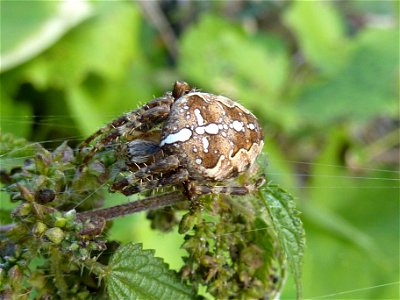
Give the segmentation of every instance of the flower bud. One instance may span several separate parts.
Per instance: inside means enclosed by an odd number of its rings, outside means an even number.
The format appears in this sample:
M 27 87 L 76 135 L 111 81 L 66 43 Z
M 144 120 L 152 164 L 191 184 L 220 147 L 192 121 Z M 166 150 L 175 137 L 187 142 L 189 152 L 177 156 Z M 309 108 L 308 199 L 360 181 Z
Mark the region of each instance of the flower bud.
M 196 221 L 196 216 L 189 212 L 183 216 L 181 221 L 179 225 L 179 233 L 182 234 L 183 234 L 192 229 Z
M 43 204 L 50 202 L 54 200 L 56 195 L 55 194 L 54 190 L 45 188 L 46 189 L 41 189 L 36 192 L 35 194 L 35 198 L 36 202 Z
M 62 242 L 65 237 L 64 231 L 57 227 L 53 227 L 55 228 L 51 228 L 46 231 L 45 234 L 50 241 L 56 244 L 58 244 Z
M 43 223 L 41 222 L 37 222 L 34 226 L 32 230 L 33 235 L 38 237 L 42 236 L 45 231 L 47 230 L 47 226 Z
M 24 202 L 26 203 L 23 203 L 14 209 L 13 213 L 12 214 L 17 217 L 22 217 L 26 216 L 30 214 L 32 210 L 32 207 L 30 203 Z

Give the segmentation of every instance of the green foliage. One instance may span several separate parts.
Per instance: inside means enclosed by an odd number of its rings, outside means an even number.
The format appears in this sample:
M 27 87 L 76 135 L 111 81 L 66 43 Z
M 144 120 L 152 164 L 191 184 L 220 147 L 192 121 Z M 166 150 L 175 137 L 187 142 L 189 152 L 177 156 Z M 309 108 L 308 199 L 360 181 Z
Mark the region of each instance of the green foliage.
M 192 228 L 185 237 L 185 241 L 182 247 L 188 252 L 188 256 L 184 258 L 185 263 L 182 269 L 183 277 L 196 286 L 203 285 L 207 287 L 207 291 L 218 299 L 247 299 L 252 298 L 261 299 L 267 297 L 276 297 L 280 291 L 286 278 L 285 270 L 286 266 L 285 259 L 288 255 L 278 241 L 278 231 L 273 229 L 271 222 L 271 216 L 265 208 L 271 204 L 264 204 L 257 195 L 243 198 L 238 197 L 232 198 L 223 196 L 202 198 L 203 211 L 191 211 L 183 217 L 180 226 L 180 231 L 186 231 Z M 301 264 L 299 255 L 297 263 Z
M 32 156 L 35 152 L 41 148 L 39 145 L 32 143 L 33 144 L 28 143 L 25 139 L 21 138 L 16 138 L 13 134 L 7 133 L 0 133 L 0 158 L 3 166 L 7 165 L 6 159 L 16 159 L 21 158 L 28 157 Z
M 90 13 L 90 7 L 88 3 L 83 2 L 73 6 L 68 3 L 63 3 L 62 1 L 42 2 L 37 3 L 16 1 L 1 1 L 2 21 L 2 41 L 0 49 L 1 55 L 1 70 L 2 72 L 27 61 L 52 45 L 71 28 L 86 19 Z
M 398 175 L 388 170 L 383 172 L 379 170 L 365 170 L 350 177 L 344 168 L 338 167 L 338 160 L 341 158 L 336 156 L 343 144 L 351 138 L 343 127 L 333 129 L 327 133 L 331 137 L 324 150 L 315 160 L 316 164 L 312 166 L 312 177 L 309 184 L 312 188 L 308 194 L 308 201 L 301 207 L 302 217 L 307 235 L 307 249 L 318 249 L 318 251 L 305 251 L 303 274 L 303 282 L 318 281 L 318 287 L 305 284 L 305 293 L 317 296 L 335 292 L 331 287 L 331 282 L 318 278 L 314 273 L 322 263 L 329 271 L 329 277 L 345 291 L 353 289 L 356 277 L 358 287 L 370 287 L 379 282 L 384 283 L 393 283 L 397 269 L 398 249 L 395 244 L 398 240 L 394 225 L 398 219 L 399 204 Z M 396 284 L 390 284 L 385 287 L 360 291 L 341 295 L 345 299 L 359 298 L 374 299 L 397 298 L 398 290 Z M 382 245 L 393 245 L 388 247 Z
M 96 206 L 102 199 L 102 193 L 98 188 L 101 183 L 101 177 L 85 172 L 80 176 L 74 176 L 75 164 L 75 158 L 71 149 L 64 143 L 52 152 L 48 151 L 36 144 L 34 159 L 27 159 L 22 166 L 15 165 L 10 171 L 2 170 L 1 180 L 11 202 L 20 202 L 9 214 L 13 222 L 1 228 L 0 258 L 1 270 L 5 275 L 1 283 L 0 293 L 2 297 L 23 297 L 34 290 L 36 298 L 58 295 L 63 298 L 87 299 L 94 277 L 88 272 L 82 273 L 79 269 L 91 262 L 90 253 L 102 251 L 107 247 L 104 238 L 87 239 L 87 227 L 91 226 L 91 221 L 81 222 L 77 219 L 76 212 L 73 208 L 82 197 L 86 197 L 88 201 L 82 208 Z M 76 188 L 82 184 L 82 180 L 90 191 L 89 195 L 85 194 L 86 190 Z M 21 144 L 20 140 L 14 140 L 10 145 Z
M 106 119 L 101 119 L 101 111 L 96 110 L 101 107 L 102 111 L 110 109 L 107 100 L 111 97 L 119 98 L 114 90 L 110 91 L 106 83 L 99 91 L 97 85 L 93 86 L 93 81 L 109 81 L 119 84 L 119 80 L 127 71 L 126 66 L 138 55 L 136 51 L 137 46 L 131 36 L 137 36 L 139 17 L 137 11 L 132 6 L 127 9 L 126 5 L 104 4 L 100 5 L 98 13 L 79 28 L 70 32 L 56 45 L 25 66 L 22 71 L 23 76 L 26 76 L 33 85 L 40 90 L 48 88 L 62 88 L 65 92 L 65 100 L 71 112 L 75 116 L 82 130 L 88 134 L 96 130 Z M 92 45 L 105 44 L 97 49 L 93 49 Z M 125 28 L 117 34 L 115 28 Z
M 198 83 L 199 85 L 212 91 L 229 95 L 235 99 L 239 99 L 248 107 L 260 110 L 260 114 L 271 117 L 278 122 L 284 122 L 288 118 L 277 111 L 278 102 L 287 83 L 290 64 L 288 54 L 283 41 L 278 37 L 271 35 L 260 36 L 248 34 L 235 24 L 215 16 L 205 16 L 185 34 L 181 41 L 182 57 L 179 61 L 179 68 L 182 74 L 191 81 Z M 268 98 L 268 105 L 260 105 L 264 101 Z M 209 79 L 211 75 L 213 79 Z
M 2 180 L 12 202 L 21 202 L 11 213 L 12 223 L 1 229 L 0 233 L 3 237 L 0 247 L 2 272 L 7 274 L 2 285 L 2 297 L 9 294 L 20 295 L 32 290 L 40 296 L 59 294 L 63 297 L 87 298 L 89 290 L 93 288 L 85 276 L 79 277 L 77 271 L 83 268 L 90 273 L 91 280 L 105 280 L 105 286 L 99 285 L 95 295 L 102 296 L 105 290 L 111 299 L 131 298 L 136 299 L 193 299 L 200 285 L 206 285 L 208 292 L 218 298 L 236 298 L 240 299 L 274 297 L 281 291 L 286 277 L 286 258 L 290 262 L 296 282 L 301 280 L 298 268 L 301 263 L 304 239 L 301 223 L 289 195 L 275 186 L 269 186 L 262 192 L 263 202 L 257 194 L 244 197 L 213 196 L 203 197 L 191 203 L 191 207 L 181 221 L 179 226 L 181 234 L 185 234 L 183 247 L 188 253 L 181 271 L 181 278 L 158 258 L 154 257 L 154 250 L 143 250 L 141 245 L 132 243 L 119 247 L 114 254 L 103 251 L 112 246 L 112 241 L 105 239 L 107 232 L 106 220 L 115 217 L 94 209 L 103 205 L 104 192 L 100 189 L 105 183 L 114 181 L 114 171 L 118 164 L 106 151 L 84 169 L 79 169 L 80 157 L 64 142 L 52 152 L 46 150 L 38 144 L 34 153 L 34 159 L 25 161 L 23 166 L 2 172 Z M 180 210 L 188 211 L 185 205 L 152 213 L 153 228 L 167 230 L 177 224 L 176 220 L 167 216 L 165 211 L 173 215 Z M 288 247 L 288 235 L 283 235 L 279 223 L 288 230 L 299 233 L 296 238 L 295 256 Z M 24 141 L 16 140 L 9 136 L 5 140 L 10 146 L 24 145 Z M 41 253 L 40 269 L 31 265 L 37 253 Z M 286 211 L 283 217 L 271 205 L 277 206 L 277 200 Z M 29 276 L 33 271 L 36 275 L 33 281 Z M 287 223 L 288 217 L 293 223 Z
M 181 283 L 177 275 L 170 271 L 167 265 L 159 258 L 154 258 L 154 250 L 142 250 L 142 245 L 130 243 L 120 247 L 112 256 L 108 267 L 106 279 L 108 295 L 111 299 L 193 299 L 194 293 L 191 288 Z
M 329 73 L 336 73 L 346 62 L 346 56 L 349 46 L 345 33 L 344 25 L 338 12 L 332 3 L 319 1 L 315 2 L 303 1 L 297 1 L 284 13 L 284 21 L 291 29 L 295 34 L 301 48 L 305 56 L 314 67 L 319 68 L 324 72 Z
M 134 8 L 126 9 L 126 5 L 120 5 L 102 4 L 96 15 L 80 26 L 79 30 L 74 29 L 70 32 L 56 45 L 42 54 L 30 63 L 24 68 L 24 72 L 40 90 L 49 86 L 66 88 L 83 82 L 90 72 L 108 79 L 117 78 L 125 72 L 125 67 L 131 58 L 135 56 L 134 48 L 136 50 L 134 43 L 135 39 L 129 39 L 128 36 L 137 34 L 138 20 L 137 12 Z M 95 51 L 92 46 L 104 41 L 108 41 L 103 46 Z M 115 34 L 115 28 L 122 27 L 126 29 L 119 34 Z M 47 63 L 50 58 L 52 63 Z M 111 58 L 113 63 L 110 63 Z
M 10 96 L 5 94 L 3 87 L 2 86 L 0 93 L 1 100 L 0 123 L 0 127 L 2 132 L 15 134 L 14 135 L 23 137 L 28 136 L 31 130 L 32 114 L 32 109 L 29 104 L 23 103 L 14 103 L 10 97 Z M 15 125 L 18 124 L 18 126 Z
M 399 5 L 397 1 L 340 1 L 333 2 L 303 1 L 281 2 L 274 1 L 218 2 L 196 1 L 184 4 L 178 1 L 166 2 L 160 5 L 161 16 L 140 7 L 144 2 L 82 1 L 83 6 L 72 13 L 65 10 L 64 1 L 42 2 L 1 1 L 1 105 L 0 110 L 1 144 L 0 165 L 8 173 L 14 168 L 13 181 L 21 179 L 20 165 L 27 170 L 25 183 L 29 192 L 43 187 L 39 199 L 52 199 L 49 190 L 56 190 L 56 200 L 84 204 L 83 210 L 98 205 L 110 206 L 127 202 L 126 198 L 98 191 L 88 200 L 90 190 L 99 188 L 98 176 L 104 166 L 96 163 L 91 170 L 95 173 L 73 184 L 73 195 L 66 195 L 60 187 L 64 181 L 71 182 L 74 170 L 58 159 L 50 158 L 57 166 L 45 165 L 50 155 L 35 143 L 40 141 L 50 152 L 66 139 L 72 147 L 106 122 L 168 90 L 174 80 L 185 80 L 202 90 L 222 94 L 240 101 L 252 110 L 263 123 L 269 165 L 266 170 L 268 178 L 289 190 L 295 197 L 307 235 L 307 250 L 304 255 L 303 294 L 305 298 L 322 297 L 357 299 L 398 299 L 399 250 L 398 121 Z M 24 225 L 31 251 L 37 257 L 37 245 L 43 244 L 52 262 L 21 256 L 22 251 L 8 248 L 9 265 L 0 271 L 0 281 L 7 279 L 11 287 L 25 294 L 28 285 L 44 297 L 58 289 L 85 298 L 90 290 L 98 288 L 98 283 L 91 272 L 83 271 L 84 285 L 71 287 L 68 280 L 82 282 L 81 270 L 97 270 L 96 276 L 102 277 L 102 268 L 90 261 L 74 262 L 60 250 L 67 241 L 65 237 L 59 245 L 49 241 L 46 231 L 56 226 L 69 236 L 62 214 L 54 217 L 54 221 L 38 220 Z M 176 231 L 162 236 L 146 225 L 145 217 L 141 215 L 115 220 L 106 236 L 129 242 L 144 243 L 178 271 L 183 265 L 180 258 L 187 250 L 176 250 L 183 239 Z M 260 215 L 249 217 L 254 236 L 242 234 L 257 246 L 250 251 L 242 249 L 244 259 L 260 252 L 267 265 L 277 260 L 278 273 L 286 275 L 283 260 L 283 241 L 275 231 L 266 233 L 265 227 L 276 226 L 269 214 Z M 9 212 L 14 209 L 19 214 L 18 221 L 32 219 L 32 203 L 10 202 L 4 183 L 0 191 L 1 223 L 7 224 L 16 220 Z M 181 215 L 174 207 L 174 215 L 153 213 L 152 220 L 154 227 L 165 231 L 175 225 Z M 294 278 L 289 276 L 281 297 L 290 300 L 296 296 Z M 169 25 L 172 29 L 179 54 L 169 53 L 165 43 Z M 61 25 L 59 32 L 47 37 L 43 30 L 54 19 Z M 35 174 L 33 164 L 22 165 L 26 158 L 34 159 L 42 170 Z M 80 255 L 92 257 L 99 255 L 83 246 Z M 22 191 L 15 186 L 6 188 L 18 198 Z M 21 280 L 28 264 L 31 280 Z M 194 220 L 185 216 L 184 232 Z M 203 291 L 204 278 L 199 271 L 198 283 Z M 157 25 L 158 16 L 167 21 L 166 26 Z M 279 250 L 280 256 L 271 256 L 271 248 Z M 16 139 L 6 133 L 25 138 L 32 143 Z M 108 265 L 107 256 L 95 262 Z M 256 200 L 264 204 L 265 195 Z M 6 239 L 1 232 L 0 244 Z M 54 208 L 51 201 L 44 206 Z M 261 268 L 266 275 L 270 268 Z M 236 236 L 227 232 L 225 238 Z M 237 280 L 232 280 L 233 286 L 243 279 Z M 116 249 L 109 245 L 109 253 Z M 48 278 L 55 278 L 56 286 Z M 185 235 L 194 235 L 190 229 Z M 208 247 L 216 253 L 218 248 Z M 74 250 L 78 244 L 70 244 Z
M 239 92 L 245 90 L 251 93 L 253 88 L 264 89 L 268 96 L 274 99 L 279 95 L 286 81 L 289 61 L 282 42 L 279 38 L 250 36 L 239 27 L 220 18 L 213 16 L 206 16 L 182 38 L 182 56 L 180 67 L 183 74 L 195 82 L 210 84 L 209 75 L 213 74 L 214 82 L 207 88 L 214 89 L 220 88 L 235 95 L 240 96 Z M 205 44 L 204 41 L 210 34 L 214 38 Z M 242 60 L 236 60 L 241 53 L 246 53 Z M 251 97 L 244 97 L 243 101 L 252 101 Z M 195 73 L 189 71 L 194 69 Z
M 298 298 L 302 297 L 301 275 L 302 263 L 305 245 L 305 235 L 302 223 L 299 217 L 299 212 L 296 210 L 294 200 L 292 196 L 282 189 L 275 185 L 271 185 L 261 188 L 260 195 L 265 202 L 266 207 L 269 211 L 272 223 L 277 235 L 280 246 L 286 255 L 288 263 L 296 283 Z
M 354 42 L 354 48 L 347 65 L 328 81 L 317 84 L 305 90 L 300 97 L 299 102 L 299 110 L 302 115 L 309 120 L 318 124 L 324 124 L 337 121 L 340 118 L 347 118 L 355 120 L 365 120 L 377 115 L 390 114 L 394 114 L 396 106 L 395 102 L 396 96 L 395 84 L 396 76 L 396 64 L 393 64 L 396 60 L 398 53 L 397 45 L 399 44 L 398 33 L 394 30 L 382 30 L 365 30 Z
M 4 27 L 3 35 L 5 43 L 2 43 L 0 49 L 2 53 L 7 52 L 17 47 L 17 45 L 23 41 L 36 30 L 45 22 L 45 20 L 54 14 L 56 3 L 43 2 L 31 6 L 29 12 L 26 8 L 26 3 L 6 1 L 1 1 L 1 11 L 6 12 L 3 16 L 2 20 Z M 20 22 L 22 16 L 25 22 Z M 20 33 L 18 35 L 12 34 L 16 32 Z

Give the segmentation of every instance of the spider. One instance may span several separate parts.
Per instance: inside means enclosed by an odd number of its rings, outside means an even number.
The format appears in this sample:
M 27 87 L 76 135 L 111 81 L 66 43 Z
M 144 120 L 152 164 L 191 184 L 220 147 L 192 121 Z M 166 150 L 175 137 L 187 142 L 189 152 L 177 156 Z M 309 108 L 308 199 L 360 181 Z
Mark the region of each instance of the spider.
M 116 143 L 121 146 L 117 151 L 125 159 L 127 167 L 121 179 L 115 180 L 109 190 L 129 195 L 162 187 L 183 186 L 189 198 L 193 199 L 203 194 L 223 194 L 244 195 L 255 189 L 262 182 L 232 186 L 228 181 L 245 172 L 250 174 L 255 172 L 254 164 L 263 147 L 263 131 L 256 117 L 241 105 L 226 97 L 198 91 L 185 82 L 175 82 L 172 92 L 167 92 L 161 97 L 152 100 L 143 106 L 123 115 L 97 131 L 80 145 L 80 152 L 87 148 L 93 140 L 97 140 L 83 159 L 84 167 L 96 153 L 109 144 Z

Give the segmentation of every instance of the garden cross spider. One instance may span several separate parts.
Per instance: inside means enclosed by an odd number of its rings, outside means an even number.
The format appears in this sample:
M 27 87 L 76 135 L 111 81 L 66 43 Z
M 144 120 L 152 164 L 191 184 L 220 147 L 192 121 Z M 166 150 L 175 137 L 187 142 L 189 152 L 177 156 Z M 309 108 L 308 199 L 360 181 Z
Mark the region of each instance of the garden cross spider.
M 263 147 L 263 131 L 256 117 L 241 105 L 225 97 L 197 91 L 184 82 L 175 82 L 172 92 L 168 92 L 137 109 L 123 115 L 97 131 L 80 145 L 80 153 L 93 141 L 97 140 L 82 161 L 85 167 L 95 153 L 111 143 L 122 145 L 118 151 L 125 160 L 129 170 L 123 173 L 123 178 L 115 181 L 109 189 L 128 195 L 167 186 L 183 186 L 188 196 L 193 199 L 202 194 L 230 194 L 243 195 L 250 192 L 264 181 L 260 180 L 254 184 L 245 184 L 241 186 L 230 186 L 227 181 L 244 172 L 255 172 L 254 164 Z

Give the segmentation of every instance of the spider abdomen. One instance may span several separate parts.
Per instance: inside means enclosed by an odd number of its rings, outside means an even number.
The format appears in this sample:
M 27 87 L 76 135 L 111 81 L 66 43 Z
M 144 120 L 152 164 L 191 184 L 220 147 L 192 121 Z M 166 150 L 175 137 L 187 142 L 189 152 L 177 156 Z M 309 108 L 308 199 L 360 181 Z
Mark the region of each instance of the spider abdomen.
M 256 117 L 244 107 L 228 98 L 207 93 L 191 92 L 176 100 L 172 107 L 163 127 L 160 145 L 165 153 L 178 156 L 182 164 L 188 171 L 192 179 L 205 179 L 216 181 L 221 181 L 235 176 L 240 173 L 246 171 L 253 163 L 263 148 L 263 132 Z

